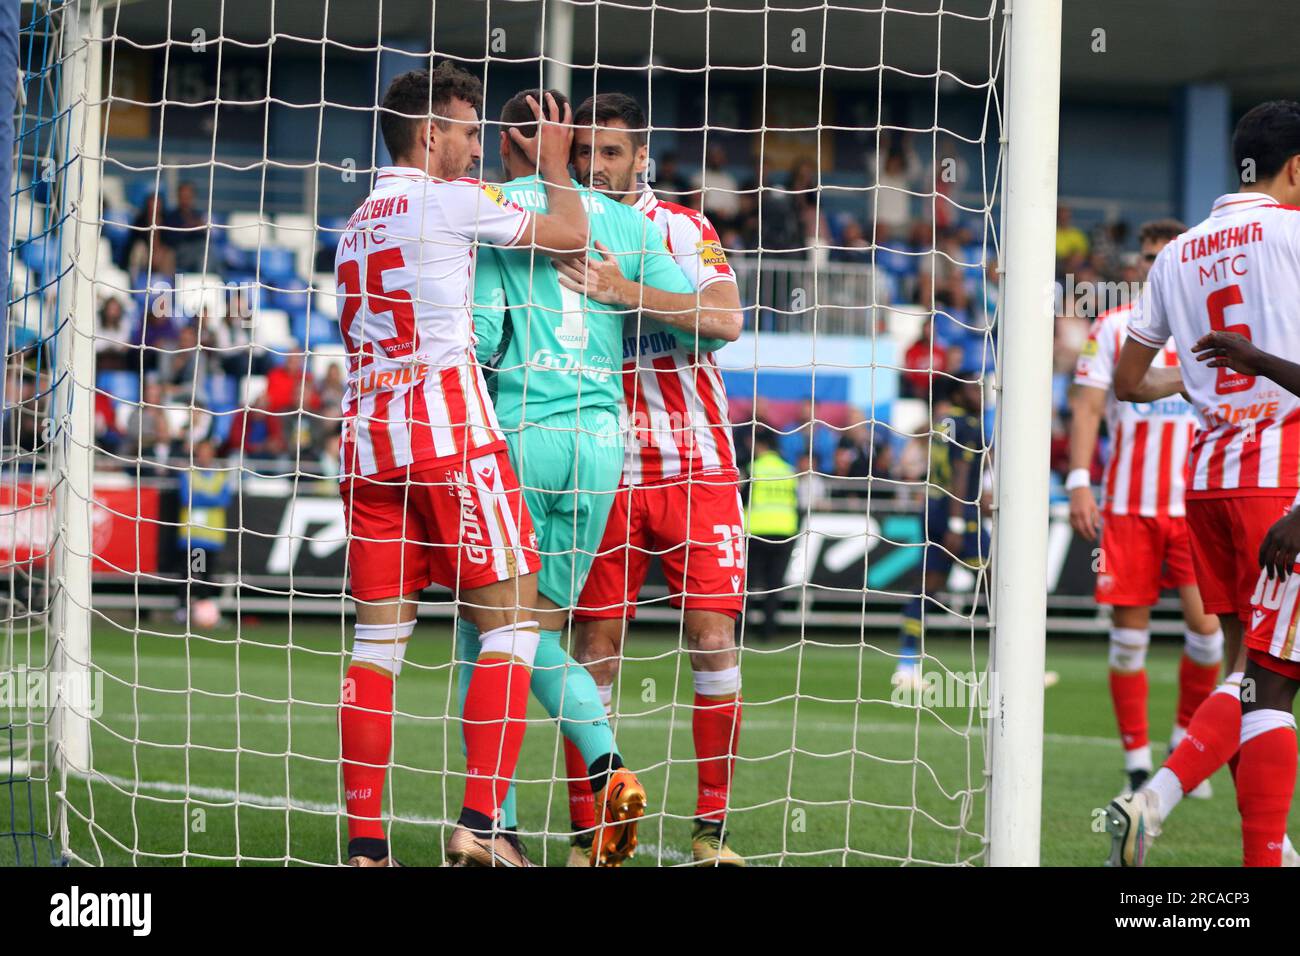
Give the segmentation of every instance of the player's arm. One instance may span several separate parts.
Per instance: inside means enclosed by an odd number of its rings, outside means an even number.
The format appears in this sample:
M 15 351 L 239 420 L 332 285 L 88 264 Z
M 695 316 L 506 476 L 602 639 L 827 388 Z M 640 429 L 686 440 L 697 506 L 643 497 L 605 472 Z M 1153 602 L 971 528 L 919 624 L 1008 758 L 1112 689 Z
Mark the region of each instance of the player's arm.
M 1105 408 L 1106 392 L 1099 388 L 1076 383 L 1070 393 L 1071 422 L 1069 432 L 1069 477 L 1067 481 L 1070 505 L 1070 522 L 1075 531 L 1089 541 L 1096 540 L 1100 526 L 1100 511 L 1088 479 Z
M 473 329 L 475 337 L 475 355 L 481 365 L 487 365 L 500 349 L 508 308 L 505 298 L 503 278 L 498 258 L 491 248 L 481 248 L 475 260 L 474 294 L 473 299 Z
M 539 121 L 534 136 L 524 136 L 520 128 L 512 127 L 509 131 L 513 141 L 536 167 L 544 183 L 547 195 L 548 212 L 532 214 L 529 225 L 512 245 L 532 246 L 557 259 L 581 258 L 586 248 L 588 229 L 586 214 L 577 189 L 569 177 L 568 164 L 573 138 L 572 108 L 566 103 L 562 116 L 552 96 L 545 95 L 548 122 L 542 123 L 542 107 L 530 96 L 526 100 Z
M 1177 368 L 1151 368 L 1152 364 L 1160 349 L 1146 345 L 1129 336 L 1121 348 L 1114 375 L 1114 388 L 1116 397 L 1122 401 L 1148 403 L 1183 392 L 1182 372 Z
M 701 291 L 671 291 L 656 282 L 656 276 L 647 269 L 644 282 L 625 276 L 614 253 L 598 241 L 595 247 L 600 256 L 592 255 L 584 261 L 558 263 L 561 285 L 601 302 L 626 310 L 638 310 L 675 330 L 689 334 L 689 341 L 677 336 L 688 347 L 704 352 L 713 351 L 723 343 L 734 341 L 739 337 L 743 322 L 737 287 L 733 282 L 714 282 Z M 647 255 L 648 262 L 668 265 L 680 272 L 665 250 L 661 255 Z
M 1191 347 L 1198 361 L 1207 363 L 1210 368 L 1227 367 L 1242 374 L 1267 378 L 1293 394 L 1300 395 L 1300 365 L 1259 349 L 1247 338 L 1237 333 L 1217 331 L 1204 336 Z

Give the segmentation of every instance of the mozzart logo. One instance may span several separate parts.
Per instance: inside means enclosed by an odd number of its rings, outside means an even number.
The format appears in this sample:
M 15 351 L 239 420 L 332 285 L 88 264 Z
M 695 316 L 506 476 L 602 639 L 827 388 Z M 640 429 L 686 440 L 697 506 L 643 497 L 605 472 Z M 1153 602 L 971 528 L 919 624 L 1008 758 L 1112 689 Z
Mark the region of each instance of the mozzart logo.
M 56 893 L 51 898 L 50 925 L 54 927 L 105 927 L 130 928 L 134 936 L 148 936 L 151 931 L 151 893 L 135 893 L 81 892 L 78 886 L 73 885 L 68 893 Z

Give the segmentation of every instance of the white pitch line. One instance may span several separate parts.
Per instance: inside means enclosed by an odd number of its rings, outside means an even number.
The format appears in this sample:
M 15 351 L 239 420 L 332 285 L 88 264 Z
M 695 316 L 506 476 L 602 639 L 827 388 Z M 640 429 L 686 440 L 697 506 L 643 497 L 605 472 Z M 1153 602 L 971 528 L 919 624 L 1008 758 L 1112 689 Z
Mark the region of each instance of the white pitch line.
M 285 798 L 222 788 L 186 784 L 169 781 L 140 781 L 96 771 L 75 774 L 91 783 L 107 783 L 123 789 L 196 797 L 212 801 L 224 801 L 239 805 L 254 806 L 267 809 L 297 810 L 332 815 L 341 815 L 347 811 L 334 804 L 308 800 L 289 800 Z M 692 857 L 677 849 L 644 842 L 637 848 L 655 858 L 680 863 L 694 862 Z M 396 818 L 396 822 L 427 826 L 455 826 L 453 821 L 419 815 L 403 815 Z M 545 834 L 548 841 L 568 840 L 561 834 Z M 525 832 L 524 836 L 537 836 Z

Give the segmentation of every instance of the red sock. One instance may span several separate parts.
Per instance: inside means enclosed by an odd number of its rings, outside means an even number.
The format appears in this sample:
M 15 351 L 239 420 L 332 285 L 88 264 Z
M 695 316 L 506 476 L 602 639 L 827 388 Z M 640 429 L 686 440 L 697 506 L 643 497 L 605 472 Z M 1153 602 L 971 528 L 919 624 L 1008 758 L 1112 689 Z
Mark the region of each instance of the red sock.
M 467 776 L 464 807 L 495 819 L 514 774 L 526 727 L 525 720 L 531 669 L 515 659 L 479 661 L 474 668 L 464 707 L 464 732 L 467 754 Z
M 1179 727 L 1186 728 L 1190 723 L 1196 710 L 1213 691 L 1218 679 L 1219 665 L 1202 665 L 1183 653 L 1180 663 L 1179 676 L 1179 691 L 1176 715 L 1176 722 Z
M 578 747 L 566 738 L 564 744 L 566 771 L 568 786 L 571 823 L 574 831 L 589 830 L 595 826 L 594 795 L 588 775 L 588 769 Z
M 1146 671 L 1122 672 L 1111 670 L 1109 674 L 1110 692 L 1124 750 L 1129 751 L 1149 746 L 1147 703 L 1148 699 L 1148 684 Z
M 1235 694 L 1212 693 L 1196 711 L 1187 729 L 1187 734 L 1164 765 L 1179 778 L 1185 793 L 1192 790 L 1230 760 L 1238 750 L 1241 728 L 1241 702 Z
M 1241 747 L 1237 779 L 1237 800 L 1242 819 L 1243 865 L 1249 867 L 1277 867 L 1281 865 L 1282 847 L 1296 779 L 1297 761 L 1297 741 L 1295 729 L 1291 727 L 1277 727 L 1252 738 Z
M 349 838 L 386 838 L 380 817 L 383 791 L 392 742 L 393 678 L 368 667 L 353 664 L 348 669 L 343 687 L 339 720 Z
M 698 777 L 697 818 L 721 821 L 725 814 L 742 718 L 742 700 L 739 694 L 732 697 L 712 697 L 695 693 L 693 719 L 693 736 L 698 765 Z

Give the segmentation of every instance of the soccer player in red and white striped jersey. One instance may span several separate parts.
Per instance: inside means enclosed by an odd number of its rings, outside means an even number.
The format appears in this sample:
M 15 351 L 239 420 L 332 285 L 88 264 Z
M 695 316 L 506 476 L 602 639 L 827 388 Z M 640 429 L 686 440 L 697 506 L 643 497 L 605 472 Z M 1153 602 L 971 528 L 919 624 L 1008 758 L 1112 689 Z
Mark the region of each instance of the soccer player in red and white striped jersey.
M 514 129 L 515 142 L 538 164 L 547 189 L 550 214 L 530 214 L 502 197 L 500 190 L 464 176 L 480 159 L 480 81 L 446 62 L 434 71 L 413 71 L 394 78 L 385 94 L 380 125 L 393 165 L 380 169 L 372 191 L 343 230 L 336 257 L 341 329 L 349 354 L 340 485 L 348 528 L 348 567 L 357 620 L 352 659 L 342 691 L 340 730 L 349 830 L 349 863 L 381 866 L 391 861 L 381 815 L 383 787 L 391 749 L 394 686 L 415 621 L 420 591 L 435 581 L 452 589 L 464 613 L 480 628 L 482 645 L 464 708 L 467 774 L 464 807 L 447 846 L 447 861 L 459 865 L 528 865 L 516 841 L 494 827 L 521 747 L 532 662 L 539 638 L 535 621 L 523 620 L 536 603 L 537 545 L 473 349 L 471 302 L 475 243 L 533 245 L 552 256 L 580 255 L 586 244 L 586 215 L 567 174 L 572 130 L 539 123 L 548 133 L 527 138 Z M 546 117 L 553 123 L 571 120 L 548 98 Z
M 1180 798 L 1235 755 L 1248 733 L 1239 689 L 1247 658 L 1242 631 L 1251 618 L 1260 546 L 1273 523 L 1288 512 L 1300 485 L 1300 398 L 1267 378 L 1197 361 L 1194 347 L 1209 332 L 1240 332 L 1261 351 L 1292 361 L 1300 355 L 1300 103 L 1276 101 L 1256 106 L 1238 121 L 1232 150 L 1243 179 L 1242 191 L 1218 198 L 1208 218 L 1170 243 L 1154 263 L 1144 295 L 1136 307 L 1114 376 L 1117 398 L 1148 402 L 1183 390 L 1201 418 L 1189 458 L 1186 501 L 1194 564 L 1206 612 L 1219 614 L 1232 673 L 1196 712 L 1184 742 L 1140 792 L 1113 800 L 1109 815 L 1113 861 L 1136 866 Z M 1171 335 L 1177 347 L 1181 369 L 1151 369 L 1151 363 Z M 1237 778 L 1239 806 L 1247 813 L 1250 788 Z M 1269 858 L 1281 859 L 1281 840 Z
M 624 383 L 627 416 L 625 472 L 597 556 L 574 616 L 580 623 L 576 656 L 589 667 L 606 698 L 617 674 L 625 622 L 632 618 L 652 554 L 658 553 L 671 591 L 670 604 L 683 609 L 685 634 L 694 678 L 693 734 L 698 761 L 697 800 L 692 847 L 694 859 L 706 865 L 743 865 L 743 858 L 727 845 L 725 822 L 743 712 L 734 622 L 743 609 L 745 538 L 725 389 L 711 352 L 739 336 L 742 319 L 737 285 L 714 227 L 702 213 L 657 199 L 638 179 L 648 166 L 645 114 L 635 100 L 621 94 L 601 94 L 582 103 L 576 114 L 574 165 L 578 180 L 647 214 L 646 229 L 659 229 L 671 254 L 697 290 L 690 294 L 675 294 L 626 282 L 611 259 L 589 263 L 585 272 L 562 266 L 562 281 L 592 297 L 626 308 Z
M 1165 586 L 1178 589 L 1185 619 L 1184 651 L 1179 670 L 1179 694 L 1170 750 L 1180 743 L 1195 711 L 1215 686 L 1223 652 L 1223 638 L 1216 617 L 1204 612 L 1193 569 L 1184 508 L 1184 471 L 1196 419 L 1190 406 L 1179 394 L 1141 405 L 1116 400 L 1112 390 L 1114 370 L 1131 314 L 1131 307 L 1125 303 L 1098 316 L 1077 365 L 1071 401 L 1069 489 L 1072 527 L 1087 540 L 1096 541 L 1100 524 L 1101 547 L 1095 594 L 1098 603 L 1113 606 L 1109 645 L 1109 685 L 1131 788 L 1137 791 L 1151 774 L 1146 657 L 1150 642 L 1150 609 Z M 1139 231 L 1142 276 L 1163 247 L 1186 228 L 1179 221 L 1170 219 L 1147 222 Z M 1103 416 L 1112 443 L 1103 478 L 1104 506 L 1099 509 L 1091 488 L 1090 469 Z M 1178 354 L 1168 341 L 1152 363 L 1161 368 L 1176 367 Z M 1196 795 L 1210 796 L 1208 781 Z
M 1255 693 L 1243 696 L 1240 744 L 1236 772 L 1243 840 L 1243 865 L 1251 866 L 1297 865 L 1284 830 L 1294 794 L 1297 760 L 1294 701 L 1300 686 L 1300 644 L 1297 640 L 1300 612 L 1300 494 L 1289 513 L 1269 529 L 1258 552 L 1261 569 L 1252 599 L 1252 610 L 1245 637 L 1247 656 L 1243 681 L 1253 687 Z M 1241 375 L 1267 378 L 1293 394 L 1300 395 L 1300 363 L 1258 350 L 1247 337 L 1237 333 L 1217 331 L 1205 335 L 1193 349 L 1210 368 L 1227 368 Z M 1292 145 L 1300 149 L 1300 135 L 1298 131 Z M 1300 105 L 1293 104 L 1300 122 Z

